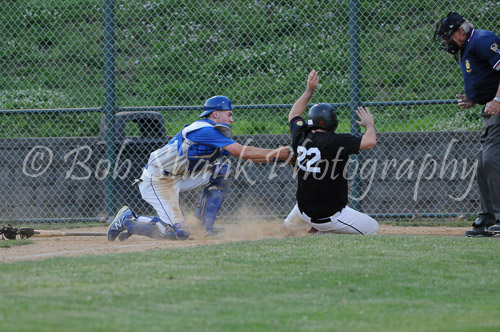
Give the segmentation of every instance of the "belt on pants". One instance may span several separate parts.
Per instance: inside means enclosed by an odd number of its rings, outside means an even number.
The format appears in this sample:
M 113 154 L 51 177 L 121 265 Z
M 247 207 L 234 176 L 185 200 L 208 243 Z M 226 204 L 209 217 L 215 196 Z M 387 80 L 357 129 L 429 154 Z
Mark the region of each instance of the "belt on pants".
M 318 224 L 322 224 L 327 223 L 332 221 L 332 217 L 318 218 L 311 218 L 308 216 L 310 218 L 310 222 L 313 223 Z M 303 214 L 307 216 L 308 215 L 299 208 L 299 211 Z M 338 213 L 337 211 L 334 215 Z
M 331 222 L 331 218 L 329 216 L 328 218 L 312 219 L 311 217 L 311 223 L 319 224 L 323 224 L 326 223 Z

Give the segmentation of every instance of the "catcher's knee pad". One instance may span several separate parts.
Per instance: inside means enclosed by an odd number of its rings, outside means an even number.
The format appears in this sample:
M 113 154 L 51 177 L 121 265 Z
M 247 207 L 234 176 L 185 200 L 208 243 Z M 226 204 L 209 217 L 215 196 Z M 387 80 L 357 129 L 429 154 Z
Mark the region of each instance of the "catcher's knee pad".
M 222 189 L 226 189 L 229 187 L 231 179 L 232 179 L 233 171 L 230 165 L 226 164 L 215 164 L 213 170 L 212 175 L 209 182 L 209 186 L 217 186 L 221 188 Z
M 219 191 L 225 195 L 230 185 L 232 177 L 232 169 L 230 165 L 224 164 L 216 164 L 214 167 L 213 173 L 206 188 L 204 190 L 202 194 L 201 201 L 212 193 Z
M 214 171 L 210 179 L 208 186 L 203 190 L 199 205 L 196 211 L 196 217 L 202 221 L 207 231 L 211 230 L 215 221 L 217 214 L 221 207 L 228 189 L 232 175 L 232 170 L 229 164 L 218 164 L 214 166 Z

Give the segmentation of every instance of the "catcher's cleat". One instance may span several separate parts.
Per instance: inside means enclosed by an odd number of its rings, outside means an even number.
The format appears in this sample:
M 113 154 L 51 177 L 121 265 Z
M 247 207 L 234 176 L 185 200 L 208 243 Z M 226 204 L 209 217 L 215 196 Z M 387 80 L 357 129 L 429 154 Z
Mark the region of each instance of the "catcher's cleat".
M 132 236 L 132 234 L 126 231 L 122 232 L 118 235 L 118 240 L 120 241 L 124 241 L 128 239 L 128 238 Z
M 187 240 L 191 234 L 191 232 L 189 231 L 184 223 L 175 223 L 170 230 L 167 230 L 167 237 L 172 236 L 176 238 L 174 239 L 181 240 Z
M 118 235 L 122 232 L 126 230 L 124 223 L 125 220 L 134 218 L 130 210 L 127 206 L 123 206 L 120 210 L 115 217 L 113 221 L 108 228 L 107 236 L 109 241 L 114 241 Z
M 213 226 L 210 230 L 206 230 L 206 236 L 211 237 L 217 236 L 221 234 L 225 231 L 225 228 L 223 227 L 217 227 Z

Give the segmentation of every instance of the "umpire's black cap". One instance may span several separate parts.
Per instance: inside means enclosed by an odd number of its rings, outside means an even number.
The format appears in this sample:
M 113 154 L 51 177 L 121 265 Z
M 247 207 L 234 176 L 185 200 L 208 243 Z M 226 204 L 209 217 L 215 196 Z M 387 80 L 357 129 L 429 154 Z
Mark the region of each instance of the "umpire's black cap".
M 460 26 L 465 20 L 461 15 L 455 12 L 451 12 L 436 24 L 436 29 L 434 35 L 434 40 L 437 41 L 441 39 L 447 40 Z

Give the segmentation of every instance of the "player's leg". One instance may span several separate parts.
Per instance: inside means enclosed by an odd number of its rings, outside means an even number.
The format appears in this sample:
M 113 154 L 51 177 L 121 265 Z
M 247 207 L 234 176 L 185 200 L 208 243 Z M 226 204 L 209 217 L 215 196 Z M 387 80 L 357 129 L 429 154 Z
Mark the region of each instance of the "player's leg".
M 284 226 L 288 229 L 294 231 L 309 231 L 314 232 L 310 230 L 313 229 L 308 221 L 303 218 L 302 219 L 302 214 L 299 209 L 297 204 L 295 204 L 295 205 L 284 221 Z
M 200 200 L 199 206 L 196 211 L 196 216 L 202 223 L 205 229 L 207 235 L 215 235 L 224 229 L 218 228 L 214 228 L 214 223 L 216 219 L 218 211 L 219 211 L 225 199 L 230 183 L 232 176 L 232 170 L 229 164 L 217 164 L 214 165 L 212 174 L 208 182 L 208 186 L 203 191 Z
M 183 216 L 179 205 L 178 196 L 179 192 L 175 185 L 176 180 L 173 178 L 161 178 L 143 177 L 143 181 L 139 185 L 142 198 L 151 205 L 156 211 L 159 217 L 145 216 L 139 216 L 138 218 L 128 219 L 123 222 L 123 225 L 127 231 L 125 234 L 120 234 L 119 239 L 123 240 L 134 234 L 146 236 L 152 238 L 179 239 L 187 239 L 190 233 L 185 226 Z
M 492 206 L 488 185 L 485 169 L 483 161 L 483 151 L 481 151 L 478 156 L 477 181 L 479 190 L 480 198 L 480 206 L 481 210 L 478 216 L 472 225 L 472 229 L 465 232 L 465 236 L 470 237 L 488 237 L 492 235 L 487 231 L 489 226 L 493 225 L 496 219 L 493 217 Z
M 490 118 L 490 126 L 488 130 L 488 135 L 487 140 L 483 146 L 483 165 L 485 180 L 488 187 L 488 193 L 491 204 L 491 209 L 495 220 L 494 225 L 488 228 L 488 232 L 500 233 L 500 181 L 498 181 L 498 174 L 500 174 L 500 116 L 494 116 Z
M 346 234 L 369 235 L 378 234 L 379 228 L 378 222 L 369 216 L 346 206 L 341 211 L 330 218 L 330 222 L 322 223 L 317 223 L 311 222 L 312 226 L 320 231 L 331 232 Z
M 141 216 L 136 219 L 130 219 L 125 221 L 124 224 L 126 232 L 121 233 L 118 237 L 121 242 L 133 235 L 141 235 L 156 239 L 179 240 L 185 240 L 189 238 L 190 232 L 178 222 L 173 225 L 170 225 L 162 221 L 159 217 L 153 216 Z
M 109 241 L 113 241 L 118 237 L 120 241 L 126 240 L 133 234 L 146 236 L 151 238 L 176 239 L 183 239 L 183 235 L 187 235 L 181 232 L 180 235 L 176 232 L 176 228 L 162 222 L 160 218 L 156 217 L 145 217 L 143 216 L 136 218 L 128 206 L 124 206 L 117 214 L 108 228 L 107 236 Z M 187 239 L 188 235 L 185 238 Z
M 489 124 L 490 118 L 484 118 L 483 123 L 482 134 L 480 138 L 481 149 L 478 155 L 477 180 L 480 197 L 480 212 L 477 219 L 474 222 L 471 230 L 465 232 L 465 236 L 470 237 L 488 237 L 492 235 L 487 231 L 488 227 L 494 224 L 495 220 L 487 177 L 488 172 L 488 168 L 485 164 L 484 153 L 487 143 L 490 128 Z
M 171 177 L 167 177 L 163 178 L 151 178 L 144 181 L 139 184 L 139 188 L 143 199 L 153 207 L 161 220 L 167 224 L 172 225 L 179 222 L 183 222 L 184 218 L 179 205 L 179 191 L 176 187 L 175 179 Z

